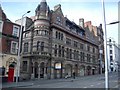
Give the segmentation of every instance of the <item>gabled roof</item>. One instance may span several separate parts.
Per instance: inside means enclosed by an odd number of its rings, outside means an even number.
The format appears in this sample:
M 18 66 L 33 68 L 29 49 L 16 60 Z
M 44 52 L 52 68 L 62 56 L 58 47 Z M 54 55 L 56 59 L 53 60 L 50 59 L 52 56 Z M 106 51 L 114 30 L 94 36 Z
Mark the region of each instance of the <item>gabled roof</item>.
M 62 11 L 61 6 L 60 4 L 56 5 L 54 8 L 54 12 L 60 15 L 64 16 Z
M 74 26 L 80 29 L 85 32 L 84 28 L 83 28 L 75 23 L 76 22 L 71 21 L 66 17 L 64 17 L 68 23 L 70 23 L 74 28 Z

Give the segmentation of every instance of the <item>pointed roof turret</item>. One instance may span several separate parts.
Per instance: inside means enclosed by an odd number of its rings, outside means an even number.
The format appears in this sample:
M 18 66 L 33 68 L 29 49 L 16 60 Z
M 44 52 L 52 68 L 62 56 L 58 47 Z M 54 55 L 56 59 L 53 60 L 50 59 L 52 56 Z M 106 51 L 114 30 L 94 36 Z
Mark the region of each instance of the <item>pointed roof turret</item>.
M 49 6 L 47 4 L 46 0 L 41 0 L 40 4 L 38 5 L 35 11 L 36 15 L 35 13 L 36 16 L 42 16 L 40 15 L 44 16 L 48 15 L 50 11 Z
M 41 2 L 46 2 L 46 0 L 41 0 Z
M 47 4 L 46 0 L 42 0 L 40 4 L 40 10 L 41 10 L 45 11 L 47 8 Z
M 37 11 L 42 12 L 40 11 L 46 12 L 47 8 L 48 8 L 46 0 L 42 0 L 36 9 L 36 13 Z

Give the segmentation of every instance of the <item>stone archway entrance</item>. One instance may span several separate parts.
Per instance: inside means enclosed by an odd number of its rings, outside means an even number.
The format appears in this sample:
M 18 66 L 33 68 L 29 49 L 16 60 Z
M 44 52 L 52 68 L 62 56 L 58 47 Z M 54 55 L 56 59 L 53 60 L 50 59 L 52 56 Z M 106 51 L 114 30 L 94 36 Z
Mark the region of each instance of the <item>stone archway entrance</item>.
M 40 78 L 44 78 L 44 75 L 45 65 L 43 61 L 40 65 Z
M 17 66 L 16 68 L 17 64 L 17 59 L 15 57 L 11 57 L 7 60 L 6 65 L 6 72 L 8 76 L 9 68 L 12 64 L 14 67 L 14 76 L 16 76 L 17 70 Z
M 75 75 L 78 76 L 78 66 L 79 65 L 75 64 L 75 69 L 74 67 L 75 73 Z
M 37 78 L 38 78 L 38 64 L 39 63 L 35 62 L 34 73 L 34 77 Z
M 96 70 L 96 67 L 92 67 L 92 75 L 95 75 L 96 71 L 95 73 Z
M 87 75 L 91 75 L 91 67 L 89 66 L 87 66 Z
M 72 65 L 68 64 L 66 64 L 65 67 L 65 76 L 67 73 L 69 77 L 72 77 Z
M 16 69 L 17 63 L 17 59 L 13 57 L 10 57 L 8 60 L 6 65 L 8 66 L 8 82 L 14 82 L 17 74 L 17 67 Z M 18 76 L 19 76 L 19 75 L 18 74 Z
M 8 77 L 8 82 L 13 82 L 14 80 L 14 64 L 10 64 L 9 66 Z

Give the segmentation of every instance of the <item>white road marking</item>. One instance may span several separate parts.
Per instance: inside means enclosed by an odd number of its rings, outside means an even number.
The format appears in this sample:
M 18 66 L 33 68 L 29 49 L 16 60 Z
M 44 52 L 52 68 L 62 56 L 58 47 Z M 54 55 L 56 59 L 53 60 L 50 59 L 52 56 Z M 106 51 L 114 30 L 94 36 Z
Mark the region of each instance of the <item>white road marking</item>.
M 37 85 L 37 87 L 38 87 L 42 85 Z
M 92 87 L 95 85 L 90 85 Z
M 115 81 L 113 82 L 117 82 L 119 81 Z
M 114 86 L 116 87 L 112 87 L 114 88 L 118 88 L 119 85 Z
M 97 85 L 100 85 L 102 83 L 97 83 Z

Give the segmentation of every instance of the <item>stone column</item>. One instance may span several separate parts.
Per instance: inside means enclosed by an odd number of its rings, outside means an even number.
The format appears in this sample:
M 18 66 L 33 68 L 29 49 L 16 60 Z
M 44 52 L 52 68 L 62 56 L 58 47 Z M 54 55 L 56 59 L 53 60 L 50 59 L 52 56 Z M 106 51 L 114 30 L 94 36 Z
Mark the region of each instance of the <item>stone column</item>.
M 51 62 L 51 79 L 55 78 L 54 77 L 54 62 Z
M 63 78 L 63 62 L 61 62 L 61 68 L 60 75 L 61 73 L 60 78 Z
M 46 70 L 47 64 L 45 62 L 44 67 L 44 79 L 47 79 L 46 71 L 48 70 Z
M 35 70 L 34 61 L 33 63 L 33 72 L 31 76 L 31 79 L 34 79 L 35 77 L 34 73 L 35 75 Z
M 78 64 L 78 76 L 80 76 L 80 66 Z
M 91 65 L 90 74 L 91 76 L 93 71 L 92 68 L 92 67 Z
M 38 65 L 38 79 L 40 79 L 40 62 Z
M 63 63 L 62 68 L 62 78 L 66 77 L 65 76 L 65 65 Z
M 47 73 L 47 79 L 51 79 L 51 60 L 48 60 Z
M 87 76 L 87 66 L 85 66 L 84 71 L 84 76 Z

